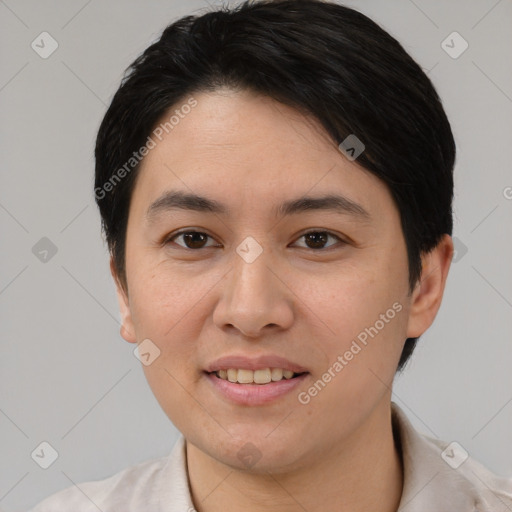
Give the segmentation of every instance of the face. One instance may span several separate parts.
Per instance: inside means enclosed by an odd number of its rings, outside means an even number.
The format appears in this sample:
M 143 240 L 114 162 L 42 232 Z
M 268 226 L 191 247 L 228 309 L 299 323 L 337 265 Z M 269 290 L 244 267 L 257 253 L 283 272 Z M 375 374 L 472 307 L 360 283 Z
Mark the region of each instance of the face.
M 244 467 L 242 452 L 260 458 L 258 469 L 278 471 L 306 464 L 348 441 L 380 405 L 391 400 L 389 390 L 406 337 L 418 334 L 411 313 L 406 249 L 397 209 L 386 187 L 376 177 L 346 158 L 316 123 L 290 108 L 250 92 L 221 91 L 193 95 L 198 104 L 169 131 L 144 158 L 132 197 L 127 228 L 126 249 L 127 294 L 118 289 L 123 318 L 122 336 L 129 342 L 146 342 L 152 363 L 142 366 L 149 384 L 164 411 L 190 443 L 216 460 L 234 467 Z M 259 368 L 258 379 L 268 379 L 265 368 L 292 368 L 302 376 L 264 384 L 231 383 L 206 371 Z M 201 196 L 207 201 L 177 200 L 179 193 Z M 314 201 L 328 196 L 339 196 L 337 201 Z M 242 379 L 253 373 L 230 373 Z

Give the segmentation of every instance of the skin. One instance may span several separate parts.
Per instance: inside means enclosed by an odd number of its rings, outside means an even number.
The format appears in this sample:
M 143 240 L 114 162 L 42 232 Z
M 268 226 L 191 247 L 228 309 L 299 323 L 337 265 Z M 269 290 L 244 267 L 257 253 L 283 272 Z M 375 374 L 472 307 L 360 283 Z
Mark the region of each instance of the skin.
M 348 161 L 315 120 L 273 100 L 248 91 L 221 90 L 193 95 L 199 104 L 144 158 L 132 197 L 127 228 L 126 253 L 127 291 L 121 284 L 111 259 L 123 321 L 120 335 L 131 344 L 149 338 L 162 353 L 143 370 L 151 388 L 168 417 L 186 438 L 189 479 L 195 508 L 200 512 L 261 511 L 396 511 L 404 484 L 401 461 L 392 436 L 390 403 L 392 382 L 405 340 L 422 334 L 431 324 L 439 308 L 453 252 L 452 239 L 446 234 L 436 248 L 423 256 L 423 273 L 414 290 L 409 291 L 406 247 L 396 207 L 386 186 L 354 161 Z M 219 396 L 202 372 L 207 364 L 217 358 L 232 353 L 254 356 L 273 352 L 306 367 L 310 373 L 300 389 L 264 406 L 240 406 Z M 329 211 L 308 211 L 288 217 L 274 217 L 271 208 L 285 200 L 336 192 L 361 205 L 370 215 L 369 220 Z M 350 347 L 353 340 L 398 301 L 402 309 L 306 406 L 298 401 L 297 394 L 311 387 Z M 148 222 L 145 217 L 149 204 L 170 189 L 192 192 L 223 202 L 233 212 L 229 215 L 179 210 L 168 211 Z M 235 250 L 248 235 L 257 240 L 263 251 L 253 263 L 246 263 Z M 183 235 L 162 243 L 182 227 L 211 236 L 189 249 Z M 248 441 L 255 445 L 262 458 L 249 468 L 236 455 Z M 302 234 L 314 228 L 337 235 L 316 246 Z

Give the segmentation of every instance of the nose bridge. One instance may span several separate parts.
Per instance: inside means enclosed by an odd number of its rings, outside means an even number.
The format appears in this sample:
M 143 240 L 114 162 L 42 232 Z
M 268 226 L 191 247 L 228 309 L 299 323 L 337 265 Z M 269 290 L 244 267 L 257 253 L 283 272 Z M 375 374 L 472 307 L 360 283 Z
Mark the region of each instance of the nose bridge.
M 219 327 L 230 325 L 250 336 L 258 336 L 266 325 L 286 327 L 292 320 L 292 314 L 289 295 L 286 291 L 285 286 L 276 275 L 278 271 L 274 269 L 275 265 L 271 251 L 263 247 L 253 237 L 247 237 L 236 249 L 233 259 L 233 265 L 213 318 Z
M 232 299 L 239 305 L 240 309 L 246 308 L 252 312 L 263 311 L 273 305 L 271 300 L 276 283 L 272 279 L 273 274 L 270 269 L 272 265 L 272 256 L 269 248 L 263 248 L 253 237 L 247 237 L 236 249 L 231 276 L 231 288 L 230 292 Z
M 247 296 L 253 300 L 259 298 L 262 302 L 266 300 L 265 293 L 272 289 L 273 285 L 268 282 L 271 274 L 270 268 L 272 264 L 269 250 L 257 247 L 252 241 L 245 241 L 240 244 L 236 250 L 237 254 L 234 258 L 232 277 L 232 284 L 233 290 L 243 301 Z

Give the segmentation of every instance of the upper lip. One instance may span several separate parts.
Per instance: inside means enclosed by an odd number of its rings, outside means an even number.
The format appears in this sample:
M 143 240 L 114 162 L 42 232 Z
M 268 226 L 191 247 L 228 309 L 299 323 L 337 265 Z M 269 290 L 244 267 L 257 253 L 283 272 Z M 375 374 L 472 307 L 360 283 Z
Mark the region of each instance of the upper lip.
M 269 354 L 270 355 L 262 355 L 255 357 L 249 357 L 242 355 L 234 355 L 224 356 L 213 361 L 204 370 L 209 373 L 214 372 L 219 370 L 236 369 L 258 370 L 268 368 L 280 368 L 284 370 L 290 370 L 296 373 L 308 372 L 307 369 L 281 356 Z

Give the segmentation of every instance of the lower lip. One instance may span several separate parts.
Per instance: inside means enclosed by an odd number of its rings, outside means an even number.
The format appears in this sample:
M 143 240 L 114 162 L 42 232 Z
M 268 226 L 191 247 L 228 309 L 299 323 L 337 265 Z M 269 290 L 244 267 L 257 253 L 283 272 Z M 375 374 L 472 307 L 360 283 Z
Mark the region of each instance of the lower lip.
M 300 385 L 307 377 L 310 373 L 306 373 L 291 379 L 284 379 L 266 384 L 245 384 L 235 383 L 219 378 L 213 373 L 209 374 L 205 373 L 206 376 L 212 384 L 217 392 L 218 392 L 224 397 L 240 405 L 260 405 L 269 403 L 289 393 Z

